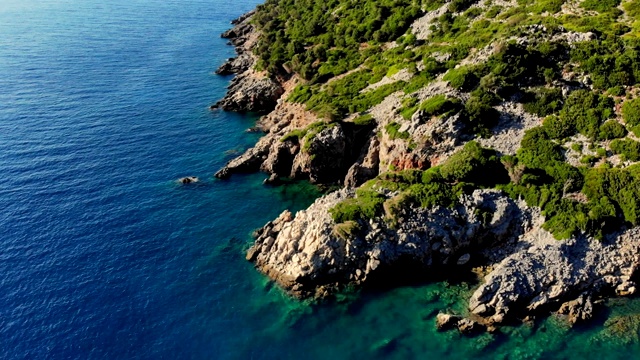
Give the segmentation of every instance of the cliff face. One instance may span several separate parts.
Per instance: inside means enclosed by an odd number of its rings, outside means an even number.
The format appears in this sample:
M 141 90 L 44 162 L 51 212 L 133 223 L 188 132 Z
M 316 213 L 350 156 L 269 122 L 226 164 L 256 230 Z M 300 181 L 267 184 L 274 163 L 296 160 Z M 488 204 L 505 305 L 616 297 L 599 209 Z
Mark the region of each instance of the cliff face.
M 226 61 L 215 73 L 222 75 L 238 74 L 230 83 L 226 96 L 211 107 L 213 109 L 220 108 L 227 111 L 246 112 L 268 112 L 273 109 L 284 90 L 280 84 L 262 73 L 253 70 L 256 60 L 251 51 L 258 40 L 259 34 L 250 22 L 253 12 L 251 12 L 235 21 L 235 26 L 221 35 L 222 37 L 230 39 L 230 43 L 236 47 L 237 56 Z
M 293 293 L 302 297 L 327 295 L 349 284 L 360 284 L 377 275 L 392 272 L 395 267 L 412 265 L 426 273 L 451 270 L 469 269 L 471 265 L 484 262 L 487 257 L 493 258 L 492 252 L 511 245 L 530 228 L 531 212 L 499 192 L 479 190 L 470 195 L 464 195 L 457 206 L 451 209 L 439 207 L 428 209 L 412 207 L 402 209 L 396 224 L 391 224 L 383 219 L 373 219 L 369 221 L 354 221 L 338 224 L 333 220 L 328 210 L 340 202 L 355 196 L 354 190 L 344 189 L 318 199 L 313 205 L 295 216 L 286 211 L 272 223 L 259 230 L 256 242 L 246 257 L 255 262 L 257 267 Z
M 226 34 L 239 53 L 220 67 L 218 74 L 236 74 L 225 97 L 212 108 L 266 113 L 256 125 L 265 134 L 256 145 L 220 169 L 215 176 L 223 179 L 240 172 L 266 172 L 270 184 L 281 178 L 305 179 L 317 184 L 340 184 L 343 188 L 322 197 L 307 209 L 294 214 L 286 211 L 258 231 L 246 259 L 296 297 L 327 297 L 346 287 L 418 274 L 428 278 L 482 268 L 486 275 L 470 299 L 467 318 L 442 317 L 441 327 L 455 324 L 464 332 L 554 310 L 565 315 L 572 323 L 590 318 L 599 298 L 608 295 L 626 296 L 636 293 L 634 278 L 640 262 L 640 234 L 629 206 L 634 202 L 603 190 L 606 183 L 635 163 L 621 161 L 611 139 L 627 137 L 621 114 L 621 106 L 613 107 L 613 101 L 594 84 L 581 59 L 599 41 L 592 31 L 571 31 L 562 26 L 533 24 L 509 25 L 523 21 L 513 15 L 540 14 L 537 9 L 506 0 L 491 8 L 483 2 L 469 2 L 465 11 L 453 10 L 457 5 L 444 1 L 436 9 L 426 10 L 409 27 L 411 35 L 381 45 L 366 62 L 336 76 L 305 81 L 285 65 L 279 74 L 255 71 L 255 52 L 261 36 L 249 14 L 238 20 Z M 452 23 L 477 37 L 475 26 L 495 26 L 491 40 L 478 43 L 484 45 L 462 51 L 449 42 Z M 460 155 L 471 140 L 497 154 L 489 159 L 478 154 Z M 567 8 L 547 9 L 547 15 L 562 20 Z M 620 171 L 593 167 L 594 162 L 620 165 Z M 394 66 L 379 62 L 387 56 L 396 58 Z M 352 206 L 347 214 L 335 215 L 341 207 Z M 455 194 L 455 199 L 445 205 L 437 202 Z M 376 66 L 385 68 L 386 74 L 377 74 Z M 630 98 L 635 90 L 628 86 L 625 90 Z M 597 156 L 586 168 L 576 168 Z M 359 50 L 365 52 L 369 44 L 362 43 Z M 322 65 L 317 61 L 310 65 L 316 70 Z M 636 176 L 629 170 L 624 181 Z

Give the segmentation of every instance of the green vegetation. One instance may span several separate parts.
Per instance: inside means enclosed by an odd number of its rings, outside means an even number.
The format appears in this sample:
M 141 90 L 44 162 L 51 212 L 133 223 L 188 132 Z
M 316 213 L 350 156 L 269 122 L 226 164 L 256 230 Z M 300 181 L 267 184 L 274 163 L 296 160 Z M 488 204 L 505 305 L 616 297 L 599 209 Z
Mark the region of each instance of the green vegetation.
M 595 94 L 586 90 L 579 90 L 573 92 L 567 99 L 558 116 L 549 116 L 544 120 L 543 127 L 547 134 L 552 139 L 562 139 L 580 133 L 592 139 L 596 139 L 602 132 L 606 137 L 615 125 L 611 124 L 601 130 L 601 125 L 607 119 L 614 115 L 613 110 L 614 103 L 611 98 Z
M 598 137 L 601 140 L 611 140 L 625 137 L 628 133 L 626 129 L 623 125 L 618 122 L 614 120 L 609 120 L 600 127 L 600 131 Z
M 602 13 L 607 12 L 616 7 L 620 5 L 621 0 L 586 0 L 580 4 L 581 7 L 587 10 L 597 11 Z
M 631 100 L 625 102 L 622 107 L 623 118 L 626 124 L 633 127 L 634 126 L 640 125 L 640 97 L 635 99 Z
M 526 93 L 525 98 L 524 107 L 525 111 L 535 114 L 542 117 L 555 113 L 562 108 L 563 100 L 562 91 L 557 88 L 539 88 L 534 91 Z
M 360 126 L 373 126 L 377 123 L 371 114 L 365 114 L 359 116 L 353 120 L 353 124 Z
M 330 210 L 333 218 L 337 223 L 341 223 L 385 215 L 392 223 L 400 210 L 412 204 L 427 208 L 438 206 L 450 207 L 456 204 L 460 195 L 464 192 L 468 192 L 480 187 L 493 186 L 499 183 L 507 183 L 509 178 L 495 151 L 481 147 L 478 143 L 472 141 L 466 144 L 462 150 L 455 154 L 441 166 L 432 168 L 425 171 L 413 170 L 407 170 L 395 173 L 385 173 L 366 183 L 358 190 L 355 198 L 343 201 Z M 386 189 L 400 192 L 397 196 L 388 199 L 378 191 L 382 189 Z
M 638 161 L 640 160 L 640 143 L 634 140 L 628 139 L 624 139 L 620 140 L 615 140 L 609 145 L 613 153 L 622 155 L 623 160 Z
M 447 4 L 444 0 L 375 0 L 352 1 L 268 0 L 259 9 L 254 21 L 264 34 L 256 51 L 260 66 L 276 76 L 296 71 L 305 81 L 289 95 L 288 101 L 302 104 L 325 120 L 284 136 L 281 141 L 297 141 L 304 146 L 319 132 L 351 115 L 356 126 L 376 126 L 376 121 L 367 111 L 393 93 L 400 92 L 402 105 L 397 111 L 407 121 L 419 110 L 427 117 L 458 115 L 467 137 L 488 136 L 501 117 L 495 106 L 506 100 L 521 102 L 525 111 L 543 118 L 542 125 L 527 131 L 515 156 L 502 156 L 471 141 L 442 165 L 425 171 L 411 170 L 383 174 L 365 184 L 355 198 L 340 203 L 330 212 L 339 225 L 333 230 L 341 237 L 349 237 L 360 231 L 359 220 L 383 216 L 393 225 L 407 206 L 453 206 L 461 194 L 479 187 L 496 187 L 541 209 L 546 218 L 545 227 L 559 239 L 583 232 L 599 237 L 623 224 L 637 225 L 640 214 L 640 170 L 636 165 L 623 169 L 610 167 L 606 155 L 617 154 L 624 160 L 640 161 L 640 143 L 627 137 L 629 132 L 640 136 L 640 98 L 634 98 L 640 79 L 640 0 L 584 0 L 578 4 L 586 13 L 577 15 L 559 12 L 566 0 L 518 0 L 515 7 L 492 6 L 489 0 L 484 8 L 472 6 L 477 0 L 457 0 L 448 2 L 446 12 L 434 20 L 428 39 L 420 40 L 408 30 L 411 22 L 422 14 L 420 8 L 430 11 Z M 593 40 L 576 43 L 504 41 L 537 32 L 536 39 L 550 38 L 561 26 L 573 31 L 595 33 Z M 451 87 L 465 93 L 460 99 L 438 94 L 420 102 L 416 93 L 442 74 Z M 585 136 L 591 141 L 577 168 L 566 163 L 564 145 L 578 134 Z M 392 139 L 402 139 L 415 144 L 409 133 L 400 131 L 402 120 L 391 119 L 382 131 Z M 485 62 L 461 62 L 467 56 L 491 44 L 494 51 Z M 567 75 L 592 86 L 564 94 L 557 83 L 567 83 Z M 367 87 L 404 70 L 413 76 L 408 81 L 398 81 L 372 89 Z M 616 117 L 614 107 L 621 104 L 623 124 Z M 572 143 L 571 150 L 582 153 L 582 144 Z M 387 190 L 397 192 L 391 197 L 385 196 Z M 629 17 L 617 8 L 621 3 Z
M 413 0 L 367 0 L 359 1 L 356 7 L 350 0 L 331 0 L 322 2 L 307 0 L 267 0 L 264 4 L 259 6 L 254 20 L 264 34 L 261 38 L 256 51 L 262 66 L 272 73 L 283 72 L 287 68 L 300 74 L 308 80 L 334 76 L 354 68 L 361 64 L 365 58 L 360 49 L 362 43 L 375 42 L 379 43 L 393 40 L 402 35 L 411 23 L 420 13 L 420 2 Z M 427 5 L 434 1 L 424 1 Z
M 395 122 L 390 122 L 385 128 L 385 129 L 389 136 L 391 140 L 400 139 L 407 139 L 410 137 L 410 133 L 404 132 L 399 131 L 401 125 Z

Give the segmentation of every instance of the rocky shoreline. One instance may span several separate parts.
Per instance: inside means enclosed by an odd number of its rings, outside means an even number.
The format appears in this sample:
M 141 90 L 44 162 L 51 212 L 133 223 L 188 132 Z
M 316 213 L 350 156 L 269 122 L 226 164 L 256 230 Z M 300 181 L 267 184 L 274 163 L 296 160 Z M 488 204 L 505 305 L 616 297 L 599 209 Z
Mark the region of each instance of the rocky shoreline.
M 251 12 L 234 22 L 234 27 L 223 34 L 236 48 L 238 56 L 229 60 L 218 69 L 219 75 L 237 74 L 230 84 L 227 95 L 211 107 L 230 111 L 267 113 L 258 121 L 258 128 L 265 133 L 256 145 L 218 171 L 216 177 L 227 178 L 234 173 L 263 171 L 269 176 L 265 182 L 276 183 L 280 178 L 307 179 L 316 184 L 340 184 L 343 188 L 323 196 L 307 209 L 294 214 L 286 211 L 257 231 L 255 242 L 247 252 L 247 257 L 258 269 L 294 296 L 302 298 L 325 298 L 349 286 L 374 282 L 379 277 L 404 276 L 399 267 L 423 274 L 470 273 L 475 269 L 483 269 L 484 278 L 469 300 L 469 311 L 465 314 L 440 314 L 437 320 L 438 329 L 458 328 L 462 333 L 470 334 L 483 330 L 495 331 L 497 325 L 529 319 L 554 312 L 566 317 L 571 324 L 591 319 L 595 307 L 603 297 L 634 295 L 637 287 L 635 280 L 640 262 L 640 228 L 631 228 L 597 241 L 583 234 L 560 242 L 542 228 L 544 217 L 539 211 L 496 190 L 476 190 L 471 194 L 462 196 L 452 209 L 438 206 L 428 209 L 410 206 L 399 210 L 396 223 L 382 217 L 336 224 L 328 210 L 338 203 L 356 196 L 355 188 L 392 166 L 396 169 L 424 169 L 440 163 L 469 139 L 460 131 L 461 125 L 456 117 L 426 118 L 419 110 L 400 131 L 419 134 L 430 142 L 413 149 L 386 134 L 377 137 L 375 131 L 394 121 L 401 99 L 393 94 L 368 112 L 378 121 L 378 126 L 357 126 L 348 120 L 323 126 L 312 136 L 288 139 L 291 133 L 323 121 L 299 104 L 288 103 L 284 100 L 299 81 L 295 74 L 273 78 L 254 70 L 256 61 L 250 51 L 260 36 L 251 24 Z M 513 153 L 526 128 L 540 123 L 540 119 L 533 117 L 514 104 L 506 103 L 500 108 L 501 124 L 496 130 L 496 139 L 486 140 L 506 154 Z M 421 98 L 448 93 L 463 99 L 466 95 L 457 93 L 442 81 L 436 81 L 420 91 Z M 398 194 L 390 192 L 384 196 L 391 199 Z

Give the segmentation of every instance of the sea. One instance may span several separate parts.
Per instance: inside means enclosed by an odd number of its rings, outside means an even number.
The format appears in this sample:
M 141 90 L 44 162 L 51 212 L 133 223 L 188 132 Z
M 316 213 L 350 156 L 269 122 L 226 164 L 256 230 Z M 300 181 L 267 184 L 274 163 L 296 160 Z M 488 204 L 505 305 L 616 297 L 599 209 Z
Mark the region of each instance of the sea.
M 469 337 L 435 330 L 435 318 L 439 311 L 466 312 L 466 300 L 477 284 L 473 281 L 410 283 L 398 279 L 397 285 L 345 293 L 323 304 L 292 299 L 244 260 L 252 232 L 286 209 L 296 211 L 305 208 L 322 193 L 304 181 L 276 187 L 262 185 L 265 174 L 237 175 L 226 181 L 214 179 L 213 172 L 254 144 L 260 135 L 247 132 L 258 116 L 208 110 L 209 105 L 222 97 L 231 77 L 214 75 L 213 71 L 235 52 L 219 34 L 230 27 L 230 21 L 259 4 L 257 0 L 108 0 L 0 0 L 0 359 L 568 359 L 572 358 L 629 359 L 639 355 L 640 301 L 633 299 L 609 301 L 589 324 L 572 329 L 554 315 L 531 323 L 504 327 L 499 333 Z M 185 176 L 198 176 L 201 182 L 183 187 L 175 180 Z

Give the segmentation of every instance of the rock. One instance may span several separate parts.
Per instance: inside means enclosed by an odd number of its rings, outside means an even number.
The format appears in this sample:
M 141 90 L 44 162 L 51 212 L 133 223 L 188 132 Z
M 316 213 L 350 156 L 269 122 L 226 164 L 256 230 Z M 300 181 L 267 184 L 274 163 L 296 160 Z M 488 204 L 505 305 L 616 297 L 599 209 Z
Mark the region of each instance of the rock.
M 637 269 L 640 250 L 636 239 L 640 237 L 640 229 L 630 229 L 612 239 L 600 241 L 583 237 L 560 241 L 555 240 L 549 233 L 540 228 L 542 217 L 537 223 L 535 230 L 522 237 L 518 246 L 493 268 L 492 272 L 485 277 L 485 283 L 474 292 L 469 303 L 470 312 L 480 316 L 489 316 L 492 321 L 499 323 L 509 318 L 511 313 L 536 310 L 545 307 L 560 307 L 560 313 L 567 315 L 569 321 L 573 323 L 591 318 L 593 311 L 592 296 L 599 293 L 625 288 L 625 274 L 634 273 Z M 573 296 L 583 293 L 577 299 Z
M 215 108 L 220 108 L 226 111 L 263 113 L 268 112 L 274 109 L 280 96 L 283 94 L 284 90 L 281 85 L 272 79 L 258 74 L 252 71 L 248 71 L 237 76 L 232 80 L 227 93 L 223 99 L 214 104 Z
M 468 263 L 471 257 L 471 255 L 467 253 L 467 254 L 462 255 L 457 261 L 457 265 L 464 265 Z
M 373 178 L 378 175 L 379 169 L 379 150 L 380 142 L 376 136 L 370 136 L 358 160 L 349 169 L 343 183 L 345 187 L 356 187 Z
M 629 296 L 635 294 L 636 290 L 636 286 L 635 282 L 631 281 L 624 281 L 623 283 L 617 286 L 615 290 L 617 295 L 620 296 Z
M 457 326 L 458 322 L 462 320 L 462 317 L 443 313 L 439 313 L 436 318 L 436 327 L 438 331 L 448 330 L 453 328 Z
M 242 23 L 246 21 L 255 14 L 256 10 L 254 10 L 256 9 L 252 10 L 231 21 L 231 24 L 236 25 Z
M 271 174 L 268 178 L 263 181 L 264 184 L 272 185 L 276 185 L 280 183 L 280 181 L 279 177 L 275 174 Z
M 244 53 L 236 57 L 228 59 L 214 72 L 219 75 L 224 75 L 239 74 L 249 70 L 253 65 L 255 61 L 251 54 Z
M 222 38 L 228 38 L 235 47 L 238 56 L 227 60 L 215 73 L 224 75 L 239 74 L 232 80 L 225 97 L 210 107 L 213 109 L 219 108 L 226 111 L 247 112 L 269 112 L 275 108 L 277 101 L 284 91 L 280 83 L 252 69 L 255 59 L 252 50 L 258 40 L 259 34 L 250 21 L 253 13 L 249 13 L 235 21 L 235 26 L 222 34 Z
M 199 178 L 194 176 L 187 176 L 189 177 L 184 177 L 177 180 L 177 182 L 184 185 L 189 184 L 195 183 L 199 182 Z
M 307 150 L 298 153 L 293 161 L 291 172 L 291 178 L 298 179 L 308 177 L 311 183 L 331 183 L 341 180 L 344 175 L 344 162 L 347 140 L 346 136 L 340 124 L 332 124 L 320 131 L 313 137 L 307 140 L 310 143 L 301 145 Z
M 343 189 L 322 197 L 306 210 L 299 212 L 293 221 L 283 223 L 281 230 L 275 231 L 269 224 L 265 226 L 253 245 L 260 250 L 255 262 L 258 268 L 296 296 L 303 297 L 313 296 L 319 287 L 330 293 L 340 288 L 334 284 L 346 285 L 358 279 L 369 281 L 371 274 L 380 271 L 390 271 L 397 262 L 420 264 L 426 269 L 445 265 L 448 258 L 444 253 L 457 252 L 476 245 L 485 238 L 491 238 L 493 244 L 498 244 L 524 232 L 521 221 L 529 216 L 513 201 L 499 191 L 491 190 L 478 190 L 471 195 L 464 195 L 457 207 L 425 209 L 417 207 L 404 208 L 402 216 L 405 220 L 393 227 L 383 219 L 372 219 L 368 222 L 355 222 L 339 232 L 334 231 L 336 225 L 328 210 L 341 201 L 355 196 L 354 189 Z M 499 208 L 505 206 L 504 211 L 496 211 L 496 216 L 505 218 L 485 224 L 474 215 L 478 206 Z M 272 246 L 267 249 L 264 245 L 268 235 L 275 239 Z M 444 245 L 437 251 L 432 250 L 437 242 Z M 350 231 L 356 227 L 360 231 Z
M 577 299 L 570 301 L 566 302 L 562 305 L 558 311 L 559 314 L 567 315 L 567 318 L 570 324 L 574 324 L 581 321 L 585 321 L 591 319 L 593 316 L 593 304 L 591 300 L 591 297 L 585 294 L 581 294 Z
M 482 325 L 475 321 L 467 318 L 460 319 L 457 324 L 457 327 L 460 332 L 465 335 L 474 335 L 484 331 L 486 329 L 484 325 Z

